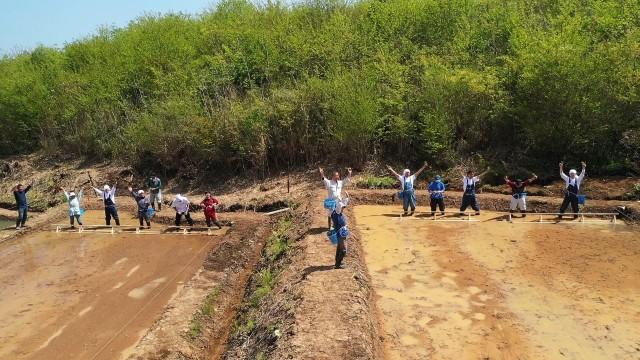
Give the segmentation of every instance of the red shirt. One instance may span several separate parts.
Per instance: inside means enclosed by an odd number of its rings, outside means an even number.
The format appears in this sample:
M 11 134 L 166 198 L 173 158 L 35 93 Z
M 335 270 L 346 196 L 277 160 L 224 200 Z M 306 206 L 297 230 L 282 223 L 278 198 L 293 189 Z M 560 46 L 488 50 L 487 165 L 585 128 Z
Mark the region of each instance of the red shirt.
M 528 179 L 523 181 L 522 181 L 520 186 L 517 185 L 517 183 L 509 180 L 506 181 L 506 184 L 511 187 L 512 191 L 515 195 L 517 193 L 521 193 L 525 192 L 525 187 L 531 183 Z
M 208 199 L 205 198 L 201 203 L 202 206 L 203 204 L 205 214 L 211 216 L 215 215 L 216 214 L 216 210 L 215 205 L 219 204 L 218 200 L 212 197 Z

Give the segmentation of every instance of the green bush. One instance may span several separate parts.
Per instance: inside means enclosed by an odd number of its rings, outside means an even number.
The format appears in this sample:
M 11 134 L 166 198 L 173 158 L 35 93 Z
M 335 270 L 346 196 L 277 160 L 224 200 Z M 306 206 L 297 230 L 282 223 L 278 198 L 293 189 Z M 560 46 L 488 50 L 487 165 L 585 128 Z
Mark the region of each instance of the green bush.
M 587 160 L 593 172 L 637 172 L 640 99 L 637 62 L 640 33 L 640 3 L 611 0 L 491 0 L 481 1 L 451 0 L 343 1 L 267 2 L 261 5 L 245 0 L 223 0 L 212 10 L 193 16 L 178 14 L 141 17 L 122 29 L 100 28 L 94 35 L 65 45 L 61 50 L 43 47 L 0 59 L 0 155 L 30 152 L 41 149 L 52 154 L 72 154 L 100 160 L 120 159 L 143 167 L 164 168 L 169 173 L 188 167 L 199 170 L 278 169 L 324 160 L 360 162 L 376 157 L 416 164 L 424 160 L 445 167 L 478 153 L 491 162 L 498 160 L 540 172 L 564 159 Z
M 391 177 L 387 176 L 383 176 L 379 177 L 370 175 L 365 175 L 358 180 L 356 184 L 358 188 L 373 189 L 385 189 L 394 188 L 397 184 L 397 180 Z

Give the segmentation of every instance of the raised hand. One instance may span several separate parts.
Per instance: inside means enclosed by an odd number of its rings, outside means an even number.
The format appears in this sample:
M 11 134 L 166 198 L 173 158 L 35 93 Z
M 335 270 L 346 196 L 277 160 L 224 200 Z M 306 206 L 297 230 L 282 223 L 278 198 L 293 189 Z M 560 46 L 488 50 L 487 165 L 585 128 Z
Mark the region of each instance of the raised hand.
M 582 168 L 586 168 L 586 163 L 583 161 L 581 162 Z
M 129 192 L 132 192 L 133 190 L 131 186 L 129 186 L 128 189 Z
M 559 163 L 559 167 L 562 169 L 564 165 L 564 164 L 561 160 Z

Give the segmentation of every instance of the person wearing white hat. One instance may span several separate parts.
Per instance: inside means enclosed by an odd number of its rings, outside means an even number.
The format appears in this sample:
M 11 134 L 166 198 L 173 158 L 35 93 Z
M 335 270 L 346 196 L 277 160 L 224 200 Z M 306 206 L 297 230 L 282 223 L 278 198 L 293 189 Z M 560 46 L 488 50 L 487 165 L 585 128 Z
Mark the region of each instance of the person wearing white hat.
M 400 181 L 401 185 L 401 191 L 397 194 L 402 198 L 403 204 L 404 215 L 407 215 L 410 207 L 412 216 L 415 211 L 417 201 L 414 188 L 414 184 L 418 176 L 425 170 L 428 164 L 425 161 L 423 165 L 414 175 L 411 175 L 411 171 L 407 169 L 404 170 L 402 175 L 398 174 L 394 169 L 387 165 L 387 169 Z
M 579 208 L 578 195 L 580 191 L 582 182 L 584 178 L 586 170 L 586 163 L 581 161 L 582 170 L 579 176 L 575 169 L 571 169 L 568 177 L 564 172 L 564 162 L 559 163 L 560 174 L 561 178 L 565 181 L 564 198 L 562 205 L 561 205 L 558 217 L 561 219 L 564 213 L 570 204 L 574 213 L 574 219 L 578 217 Z
M 346 238 L 347 238 L 348 230 L 346 218 L 343 212 L 348 203 L 348 199 L 342 199 L 341 197 L 337 199 L 335 208 L 332 211 L 331 219 L 333 224 L 333 228 L 337 233 L 336 235 L 338 240 L 335 257 L 335 262 L 334 269 L 343 269 L 344 267 L 343 260 L 347 253 Z
M 175 209 L 176 213 L 175 222 L 175 226 L 180 226 L 183 214 L 189 225 L 189 226 L 193 226 L 194 224 L 189 212 L 190 208 L 190 203 L 188 199 L 184 196 L 180 194 L 177 194 L 171 205 Z
M 137 204 L 139 224 L 142 229 L 143 225 L 143 222 L 146 222 L 147 228 L 151 228 L 150 221 L 149 209 L 151 205 L 149 200 L 146 196 L 144 190 L 138 190 L 137 192 L 132 189 L 132 187 L 128 187 L 129 191 L 135 200 Z
M 112 188 L 108 185 L 104 185 L 103 190 L 93 187 L 96 193 L 102 198 L 105 208 L 105 215 L 106 225 L 109 226 L 112 218 L 113 218 L 118 226 L 120 225 L 120 222 L 115 202 L 115 198 L 117 183 Z
M 71 228 L 75 227 L 74 223 L 76 219 L 78 223 L 81 227 L 83 225 L 81 221 L 81 208 L 80 208 L 83 197 L 83 190 L 81 190 L 76 194 L 74 191 L 68 192 L 63 188 L 61 186 L 60 190 L 62 190 L 69 206 L 69 216 Z
M 469 169 L 467 172 L 466 176 L 463 176 L 463 195 L 460 210 L 460 215 L 463 215 L 469 205 L 474 210 L 476 215 L 480 215 L 480 210 L 476 195 L 477 184 L 480 182 L 482 177 L 488 173 L 489 169 L 488 167 L 484 172 L 476 176 L 474 171 Z

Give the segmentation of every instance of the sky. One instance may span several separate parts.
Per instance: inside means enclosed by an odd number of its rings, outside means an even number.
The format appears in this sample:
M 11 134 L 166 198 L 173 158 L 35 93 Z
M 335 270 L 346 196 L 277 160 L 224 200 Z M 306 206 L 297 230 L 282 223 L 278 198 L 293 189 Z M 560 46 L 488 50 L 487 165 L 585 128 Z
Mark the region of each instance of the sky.
M 210 8 L 215 4 L 215 0 L 35 0 L 0 0 L 0 56 L 13 54 L 25 50 L 29 50 L 39 45 L 62 47 L 66 43 L 89 36 L 95 33 L 99 27 L 103 25 L 121 27 L 126 26 L 130 21 L 142 15 L 152 13 L 182 12 L 192 14 L 196 14 Z

